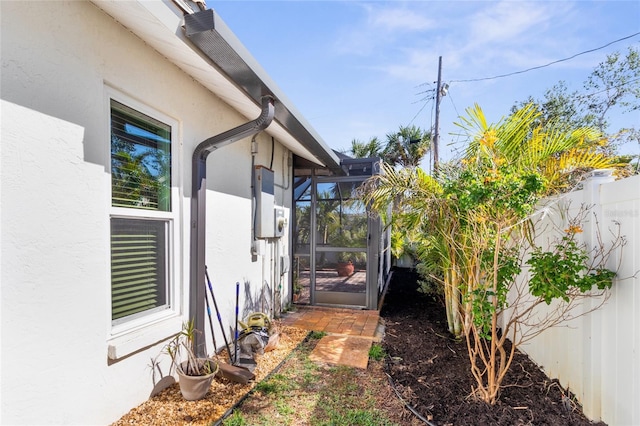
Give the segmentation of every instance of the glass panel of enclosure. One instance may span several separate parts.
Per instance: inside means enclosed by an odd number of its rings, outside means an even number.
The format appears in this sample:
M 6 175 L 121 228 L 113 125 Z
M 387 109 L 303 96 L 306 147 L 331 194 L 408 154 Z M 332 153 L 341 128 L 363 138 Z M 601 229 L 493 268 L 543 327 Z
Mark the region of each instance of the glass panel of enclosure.
M 294 258 L 292 274 L 293 283 L 294 301 L 300 303 L 310 303 L 310 293 L 311 271 L 310 261 L 311 253 L 310 247 L 311 243 L 312 199 L 312 180 L 311 176 L 295 177 L 294 182 L 295 220 L 293 242 L 294 240 Z
M 342 167 L 347 176 L 318 175 L 316 169 L 302 167 L 296 168 L 293 192 L 295 215 L 293 230 L 294 258 L 292 268 L 293 302 L 316 305 L 340 305 L 371 309 L 376 309 L 381 284 L 387 277 L 388 267 L 380 256 L 382 239 L 379 219 L 370 216 L 357 194 L 360 185 L 370 176 L 379 172 L 379 158 L 365 159 L 342 159 Z
M 356 196 L 356 190 L 362 182 L 362 178 L 355 180 L 327 180 L 319 178 L 316 188 L 315 213 L 315 299 L 316 303 L 359 305 L 363 307 L 366 303 L 367 279 L 367 256 L 368 218 L 366 207 Z

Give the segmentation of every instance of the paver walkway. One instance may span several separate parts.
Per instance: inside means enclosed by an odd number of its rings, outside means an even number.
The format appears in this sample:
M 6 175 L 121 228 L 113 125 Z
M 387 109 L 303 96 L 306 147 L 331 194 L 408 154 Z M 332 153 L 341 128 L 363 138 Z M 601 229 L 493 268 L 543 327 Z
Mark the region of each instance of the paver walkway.
M 363 369 L 367 369 L 369 350 L 373 341 L 379 341 L 382 332 L 379 323 L 379 311 L 371 310 L 356 310 L 298 305 L 295 312 L 286 313 L 282 324 L 308 330 L 328 333 L 318 343 L 310 355 L 313 361 L 335 365 L 346 365 Z

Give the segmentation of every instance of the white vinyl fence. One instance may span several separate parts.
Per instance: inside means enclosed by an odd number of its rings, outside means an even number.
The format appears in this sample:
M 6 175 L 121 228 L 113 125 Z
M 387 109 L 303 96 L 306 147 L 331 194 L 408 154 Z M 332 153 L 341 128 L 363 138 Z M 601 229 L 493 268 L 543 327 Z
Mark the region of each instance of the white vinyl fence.
M 584 413 L 593 420 L 601 420 L 612 426 L 640 425 L 640 175 L 616 181 L 605 172 L 595 172 L 581 189 L 553 201 L 542 216 L 547 216 L 538 226 L 544 231 L 537 241 L 549 241 L 553 232 L 551 222 L 563 229 L 567 224 L 557 205 L 570 203 L 570 212 L 576 212 L 581 205 L 590 206 L 592 212 L 580 235 L 588 247 L 593 247 L 597 237 L 596 227 L 600 228 L 600 234 L 605 243 L 612 240 L 611 232 L 619 228 L 627 243 L 610 258 L 609 269 L 620 268 L 609 298 L 601 309 L 578 318 L 562 326 L 549 329 L 521 348 L 552 378 L 558 378 L 563 387 L 568 388 L 583 406 Z

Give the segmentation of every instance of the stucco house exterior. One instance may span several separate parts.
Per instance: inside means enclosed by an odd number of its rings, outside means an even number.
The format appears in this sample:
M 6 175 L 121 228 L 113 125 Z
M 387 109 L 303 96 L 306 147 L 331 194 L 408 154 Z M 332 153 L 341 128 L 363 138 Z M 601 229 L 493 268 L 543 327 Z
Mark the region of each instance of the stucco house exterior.
M 293 245 L 294 168 L 344 176 L 344 165 L 263 70 L 213 11 L 187 0 L 119 1 L 0 1 L 1 27 L 0 261 L 1 291 L 1 424 L 108 424 L 148 398 L 152 388 L 150 361 L 190 317 L 203 326 L 206 266 L 225 325 L 231 328 L 235 309 L 236 283 L 240 283 L 240 315 L 259 310 L 274 316 L 291 300 Z M 378 295 L 373 291 L 357 303 L 366 308 L 374 304 Z M 210 339 L 202 344 L 211 351 Z

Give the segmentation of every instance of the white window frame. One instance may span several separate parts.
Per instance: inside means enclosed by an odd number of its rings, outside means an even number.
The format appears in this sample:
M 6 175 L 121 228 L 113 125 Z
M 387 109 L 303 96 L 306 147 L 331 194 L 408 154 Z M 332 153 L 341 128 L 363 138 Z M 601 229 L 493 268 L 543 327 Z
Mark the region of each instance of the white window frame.
M 111 320 L 111 277 L 109 272 L 108 285 L 108 310 L 109 334 L 107 339 L 109 359 L 118 359 L 165 339 L 180 331 L 182 324 L 181 274 L 182 268 L 180 257 L 181 209 L 179 185 L 180 171 L 179 167 L 180 125 L 179 121 L 113 88 L 106 87 L 107 142 L 108 192 L 109 213 L 108 217 L 109 241 L 111 240 L 111 218 L 126 218 L 160 220 L 167 224 L 166 246 L 167 258 L 167 277 L 168 282 L 167 297 L 168 305 L 167 309 L 153 310 L 147 314 L 142 313 L 133 315 L 127 320 Z M 111 157 L 111 99 L 170 126 L 171 130 L 171 211 L 158 211 L 112 206 Z M 109 249 L 107 264 L 112 264 Z

